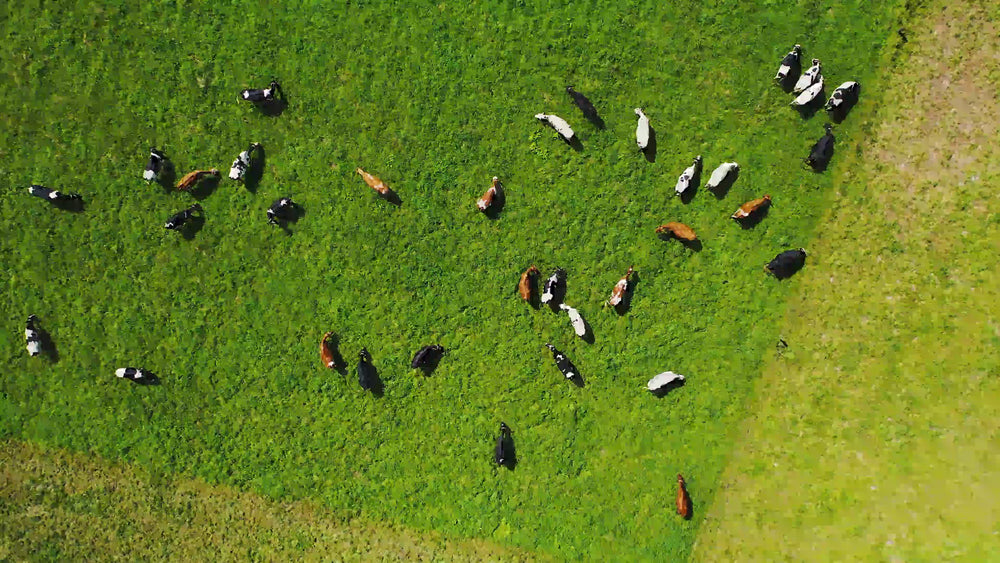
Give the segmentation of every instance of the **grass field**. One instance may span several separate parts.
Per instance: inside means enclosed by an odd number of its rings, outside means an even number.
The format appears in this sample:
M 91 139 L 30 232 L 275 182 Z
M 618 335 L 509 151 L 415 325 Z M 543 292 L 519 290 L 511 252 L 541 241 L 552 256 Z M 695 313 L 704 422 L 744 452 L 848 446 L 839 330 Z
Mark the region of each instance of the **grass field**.
M 2 76 L 16 94 L 0 117 L 0 245 L 6 330 L 0 331 L 0 434 L 128 462 L 159 474 L 196 477 L 285 500 L 311 499 L 345 519 L 360 517 L 567 558 L 680 559 L 687 556 L 730 452 L 732 434 L 779 330 L 785 298 L 799 280 L 780 283 L 764 276 L 760 266 L 782 249 L 807 245 L 831 195 L 832 179 L 801 170 L 800 161 L 822 130 L 823 116 L 802 120 L 770 81 L 778 61 L 795 41 L 824 60 L 828 82 L 856 79 L 867 85 L 859 113 L 878 96 L 880 56 L 902 17 L 901 4 L 831 3 L 620 3 L 615 8 L 537 3 L 516 8 L 480 3 L 422 5 L 106 4 L 101 7 L 29 3 L 5 6 Z M 265 173 L 255 193 L 227 182 L 202 198 L 207 224 L 189 241 L 162 230 L 162 222 L 192 199 L 140 181 L 148 146 L 164 148 L 179 170 L 226 166 L 250 140 L 264 143 Z M 525 307 L 513 292 L 519 273 L 530 264 L 569 271 L 567 300 L 585 315 L 596 333 L 593 345 L 574 339 L 566 317 Z M 336 330 L 348 359 L 367 345 L 386 387 L 380 399 L 362 392 L 354 377 L 322 369 L 315 348 L 325 330 Z M 703 189 L 685 206 L 671 194 L 677 176 L 695 154 L 704 154 L 707 172 L 726 159 L 742 163 L 740 180 L 721 202 Z M 265 117 L 235 100 L 241 87 L 264 84 L 273 74 L 281 79 L 290 105 L 280 117 Z M 83 214 L 60 213 L 16 189 L 31 182 L 83 193 L 88 203 Z M 21 337 L 27 313 L 37 313 L 59 348 L 57 362 L 27 358 Z M 632 309 L 622 317 L 599 306 L 630 263 L 639 271 Z M 307 212 L 288 234 L 264 224 L 264 208 L 281 195 L 291 195 Z M 775 207 L 757 229 L 743 230 L 726 218 L 741 202 L 767 192 Z M 491 466 L 491 445 L 500 419 L 513 427 L 519 462 L 510 473 Z M 530 117 L 540 111 L 563 114 L 580 132 L 584 149 L 576 153 Z M 704 240 L 700 253 L 655 238 L 653 228 L 672 219 L 689 223 Z M 658 155 L 650 164 L 635 150 L 633 107 L 643 106 L 656 128 Z M 509 202 L 495 221 L 482 216 L 473 205 L 494 174 L 503 178 Z M 602 131 L 585 124 L 562 90 L 568 83 L 592 97 L 608 126 Z M 667 368 L 688 375 L 687 386 L 657 401 L 642 389 L 648 377 Z M 427 379 L 407 369 L 413 351 L 434 341 L 451 351 Z M 565 350 L 584 374 L 583 389 L 564 383 L 542 345 L 548 340 Z M 398 208 L 377 199 L 352 171 L 359 165 L 382 177 L 403 199 Z M 689 523 L 673 515 L 674 476 L 680 471 L 688 479 L 696 514 Z M 114 368 L 141 365 L 159 374 L 163 385 L 143 388 L 114 379 Z M 850 118 L 837 130 L 844 155 L 862 136 L 862 122 Z

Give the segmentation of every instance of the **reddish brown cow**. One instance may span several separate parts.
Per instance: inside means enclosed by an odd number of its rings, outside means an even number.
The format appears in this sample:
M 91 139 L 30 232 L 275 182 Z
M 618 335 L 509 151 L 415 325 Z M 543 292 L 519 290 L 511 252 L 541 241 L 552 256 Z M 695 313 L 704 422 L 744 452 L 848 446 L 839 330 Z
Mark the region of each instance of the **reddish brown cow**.
M 184 175 L 176 186 L 176 189 L 183 191 L 187 191 L 198 184 L 203 179 L 209 176 L 219 176 L 219 171 L 213 168 L 209 170 L 196 170 Z
M 477 200 L 476 204 L 480 211 L 485 212 L 493 203 L 502 187 L 498 179 L 495 175 L 492 179 L 492 185 L 484 193 L 482 197 Z
M 606 304 L 613 306 L 618 306 L 621 302 L 627 290 L 630 276 L 633 272 L 633 266 L 630 266 L 624 276 L 618 281 L 614 287 L 610 298 Z
M 691 502 L 687 491 L 685 482 L 681 474 L 678 474 L 677 478 L 678 482 L 678 489 L 676 501 L 677 513 L 686 519 L 691 517 Z
M 683 241 L 691 242 L 697 239 L 696 233 L 688 226 L 682 223 L 676 222 L 672 222 L 660 226 L 656 230 L 656 234 L 663 236 L 671 236 Z
M 333 332 L 326 332 L 321 341 L 320 349 L 322 362 L 327 368 L 334 369 L 342 366 L 337 366 L 336 355 L 334 350 L 334 346 L 332 342 L 334 334 Z
M 372 189 L 376 190 L 381 196 L 386 196 L 390 193 L 390 189 L 385 185 L 383 181 L 379 178 L 370 174 L 359 167 L 356 171 Z
M 530 301 L 531 300 L 534 287 L 534 279 L 539 275 L 539 271 L 535 265 L 531 265 L 521 276 L 518 288 L 521 298 L 526 301 Z
M 765 195 L 761 198 L 752 200 L 741 205 L 731 217 L 733 219 L 739 221 L 749 218 L 760 210 L 769 205 L 771 201 L 771 195 Z

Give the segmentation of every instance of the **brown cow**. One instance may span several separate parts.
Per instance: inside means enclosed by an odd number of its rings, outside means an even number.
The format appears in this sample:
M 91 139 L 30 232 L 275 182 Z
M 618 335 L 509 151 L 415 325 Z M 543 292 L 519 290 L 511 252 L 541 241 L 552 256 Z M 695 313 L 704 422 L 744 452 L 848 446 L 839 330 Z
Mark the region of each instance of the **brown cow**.
M 633 272 L 633 266 L 630 266 L 624 276 L 617 282 L 612 291 L 611 297 L 607 302 L 608 305 L 614 306 L 618 306 L 621 302 L 627 290 L 630 276 Z
M 678 482 L 678 489 L 676 501 L 677 513 L 687 520 L 691 515 L 691 503 L 690 498 L 686 489 L 685 482 L 681 474 L 678 474 L 677 478 Z
M 492 185 L 484 193 L 482 197 L 477 200 L 476 204 L 480 211 L 485 212 L 493 203 L 495 198 L 502 197 L 502 187 L 498 179 L 495 175 L 492 179 Z
M 320 349 L 322 362 L 327 367 L 331 369 L 342 367 L 338 365 L 336 359 L 337 355 L 334 349 L 335 344 L 333 343 L 334 337 L 334 332 L 326 332 L 321 341 Z
M 765 207 L 770 205 L 771 199 L 771 195 L 765 195 L 761 198 L 752 200 L 741 205 L 731 217 L 733 219 L 739 221 L 750 218 L 753 215 Z
M 530 302 L 535 285 L 534 280 L 540 273 L 536 266 L 532 264 L 522 275 L 518 287 L 521 298 L 526 301 Z
M 359 167 L 356 171 L 372 189 L 376 190 L 381 196 L 388 196 L 391 190 L 387 187 L 381 179 L 368 173 Z
M 176 189 L 183 191 L 187 191 L 197 185 L 200 181 L 209 176 L 219 176 L 219 170 L 213 168 L 209 170 L 197 170 L 190 172 L 182 177 L 180 181 L 176 186 Z
M 696 233 L 688 226 L 682 223 L 676 222 L 672 222 L 660 226 L 656 230 L 656 234 L 663 236 L 672 236 L 680 240 L 690 242 L 695 241 L 697 237 Z

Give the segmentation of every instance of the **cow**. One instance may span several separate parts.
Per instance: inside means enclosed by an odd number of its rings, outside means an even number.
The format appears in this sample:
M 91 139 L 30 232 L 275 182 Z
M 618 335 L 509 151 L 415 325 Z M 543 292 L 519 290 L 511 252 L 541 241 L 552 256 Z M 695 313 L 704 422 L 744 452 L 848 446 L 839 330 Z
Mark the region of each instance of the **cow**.
M 783 251 L 780 253 L 765 266 L 766 271 L 780 280 L 790 277 L 804 266 L 806 257 L 806 252 L 802 248 Z
M 176 186 L 176 189 L 182 191 L 188 191 L 194 187 L 205 178 L 210 177 L 218 177 L 220 174 L 218 169 L 213 168 L 209 170 L 196 170 L 188 173 L 183 176 Z
M 576 134 L 566 121 L 560 117 L 553 114 L 538 113 L 534 117 L 540 121 L 550 126 L 568 143 L 572 144 Z
M 804 90 L 792 101 L 790 105 L 798 107 L 810 105 L 824 89 L 824 80 L 822 75 L 819 80 Z
M 776 82 L 783 82 L 789 75 L 793 68 L 801 69 L 801 63 L 800 59 L 801 55 L 801 45 L 795 44 L 793 48 L 781 61 L 778 71 L 774 78 Z
M 196 216 L 202 216 L 203 212 L 202 206 L 196 203 L 191 206 L 171 216 L 167 221 L 164 226 L 165 229 L 174 230 L 180 230 L 187 222 L 189 220 Z
M 686 489 L 686 484 L 684 479 L 681 474 L 677 475 L 678 488 L 676 502 L 677 514 L 681 515 L 683 519 L 689 519 L 691 516 L 691 503 L 690 498 Z
M 414 356 L 411 362 L 411 368 L 415 369 L 420 368 L 428 368 L 432 366 L 434 361 L 440 357 L 444 352 L 444 348 L 439 345 L 426 345 L 421 348 Z
M 30 195 L 43 199 L 57 205 L 64 204 L 77 203 L 82 200 L 82 196 L 75 193 L 64 193 L 39 185 L 32 185 L 26 189 Z
M 365 390 L 376 392 L 378 385 L 378 380 L 374 366 L 371 363 L 371 357 L 366 348 L 362 348 L 359 354 L 359 361 L 357 365 L 358 383 Z
M 500 427 L 500 433 L 495 442 L 494 459 L 495 463 L 499 466 L 510 466 L 514 460 L 514 451 L 511 428 L 502 421 Z
M 566 312 L 570 319 L 576 335 L 582 338 L 586 336 L 587 332 L 587 326 L 583 318 L 577 309 L 569 306 L 564 303 L 559 303 L 559 309 Z
M 143 178 L 148 182 L 159 180 L 159 175 L 164 169 L 164 167 L 168 165 L 168 161 L 163 152 L 155 148 L 151 148 L 148 162 L 143 173 Z
M 650 125 L 648 117 L 641 108 L 635 108 L 634 112 L 638 117 L 636 132 L 636 139 L 637 145 L 640 151 L 644 152 L 649 145 L 650 133 Z
M 690 227 L 682 223 L 676 222 L 671 222 L 658 227 L 655 232 L 662 237 L 672 237 L 684 242 L 693 242 L 698 238 L 694 230 Z
M 647 382 L 647 390 L 654 393 L 661 393 L 667 390 L 672 385 L 681 383 L 685 380 L 685 376 L 670 371 L 666 371 L 656 375 Z
M 740 169 L 739 163 L 733 162 L 727 162 L 721 164 L 712 172 L 706 185 L 706 189 L 713 191 L 718 190 L 722 184 L 728 181 L 736 181 L 734 177 L 732 180 L 729 179 L 734 174 L 738 176 Z
M 321 360 L 325 366 L 331 369 L 337 369 L 343 367 L 339 361 L 339 355 L 336 349 L 336 335 L 332 332 L 326 332 L 321 339 L 320 348 Z
M 826 124 L 824 127 L 825 133 L 813 146 L 809 155 L 803 160 L 804 164 L 809 166 L 815 171 L 820 172 L 826 169 L 833 155 L 835 138 L 832 132 L 832 125 Z
M 298 216 L 298 206 L 292 201 L 290 197 L 282 197 L 273 202 L 266 212 L 268 223 L 280 226 L 287 222 L 296 220 Z
M 860 84 L 855 81 L 849 81 L 843 83 L 835 89 L 831 96 L 824 106 L 824 109 L 831 112 L 849 107 L 857 101 L 860 90 Z
M 804 91 L 812 86 L 816 83 L 821 80 L 821 65 L 820 60 L 814 58 L 812 61 L 812 66 L 804 73 L 800 76 L 793 89 L 793 93 L 798 94 Z
M 247 171 L 250 167 L 253 154 L 257 148 L 261 147 L 260 143 L 251 143 L 247 149 L 241 152 L 232 164 L 229 173 L 229 178 L 238 181 L 243 182 Z
M 601 119 L 595 107 L 587 97 L 576 91 L 572 86 L 567 86 L 566 91 L 571 97 L 574 103 L 582 112 L 585 117 L 586 118 L 593 123 L 597 124 L 601 122 Z
M 573 364 L 564 354 L 549 343 L 544 344 L 551 352 L 558 368 L 567 380 L 577 379 L 578 375 L 576 368 Z
M 622 301 L 628 288 L 629 278 L 633 272 L 633 266 L 630 266 L 624 276 L 617 282 L 613 288 L 611 296 L 607 302 L 607 305 L 614 307 L 618 306 Z
M 150 384 L 156 382 L 156 376 L 149 372 L 139 368 L 129 367 L 117 369 L 115 373 L 118 378 L 126 379 L 138 384 Z
M 536 279 L 540 272 L 535 265 L 531 265 L 521 276 L 518 287 L 519 293 L 521 297 L 524 301 L 530 301 L 532 298 Z
M 39 355 L 42 350 L 42 336 L 41 331 L 37 326 L 38 319 L 33 313 L 27 317 L 25 333 L 26 347 L 29 356 L 34 357 Z
M 274 100 L 277 94 L 283 95 L 280 85 L 275 79 L 272 79 L 268 87 L 263 89 L 244 89 L 241 93 L 241 97 L 244 101 L 248 101 L 257 104 Z
M 476 204 L 479 210 L 485 212 L 493 205 L 495 198 L 499 203 L 503 198 L 503 188 L 497 176 L 492 177 L 492 184 L 476 202 Z
M 770 205 L 771 201 L 771 195 L 764 195 L 763 197 L 749 201 L 741 205 L 731 216 L 732 220 L 740 221 L 747 220 Z
M 355 172 L 360 175 L 366 183 L 369 186 L 384 197 L 389 195 L 391 191 L 384 183 L 381 179 L 373 175 L 358 167 Z
M 702 167 L 702 155 L 697 155 L 690 166 L 684 170 L 678 179 L 675 190 L 677 196 L 681 196 L 691 187 L 693 179 L 700 175 Z
M 541 299 L 541 303 L 546 304 L 552 302 L 554 297 L 562 290 L 563 278 L 565 271 L 560 268 L 556 268 L 549 278 L 545 282 Z

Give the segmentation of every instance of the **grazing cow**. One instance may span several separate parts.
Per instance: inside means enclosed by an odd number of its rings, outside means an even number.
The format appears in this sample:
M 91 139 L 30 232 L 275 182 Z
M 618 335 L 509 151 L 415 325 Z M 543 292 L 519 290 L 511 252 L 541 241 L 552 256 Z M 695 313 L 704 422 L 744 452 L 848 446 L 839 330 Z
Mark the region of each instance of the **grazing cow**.
M 78 194 L 72 193 L 64 193 L 39 185 L 32 185 L 26 189 L 30 195 L 40 198 L 53 203 L 67 203 L 80 201 L 83 197 Z
M 368 185 L 382 196 L 387 196 L 390 192 L 390 190 L 381 179 L 366 172 L 362 168 L 358 167 L 355 171 L 363 178 L 367 185 Z
M 587 97 L 576 91 L 573 87 L 567 86 L 566 91 L 572 98 L 574 103 L 582 112 L 585 117 L 592 122 L 601 120 L 594 106 Z
M 701 155 L 698 155 L 687 169 L 685 169 L 678 179 L 675 189 L 675 191 L 678 196 L 682 196 L 691 185 L 692 180 L 695 176 L 700 175 L 702 164 L 702 159 Z
M 167 162 L 167 159 L 163 152 L 155 148 L 150 148 L 150 156 L 143 174 L 143 178 L 148 182 L 156 181 Z
M 272 79 L 268 87 L 264 89 L 244 89 L 241 93 L 242 99 L 257 104 L 268 101 L 274 100 L 277 93 L 283 95 L 280 85 L 276 80 Z
M 620 304 L 627 290 L 630 276 L 633 272 L 633 266 L 630 266 L 624 276 L 617 282 L 613 288 L 611 296 L 607 302 L 607 304 L 614 307 Z
M 220 174 L 218 170 L 214 168 L 207 170 L 195 170 L 184 175 L 176 186 L 176 190 L 187 191 L 194 187 L 205 178 L 211 176 L 218 177 Z
M 670 371 L 666 371 L 656 375 L 648 381 L 647 386 L 648 391 L 656 393 L 664 391 L 669 386 L 677 382 L 682 382 L 685 380 L 685 376 Z
M 269 224 L 280 225 L 286 222 L 295 220 L 297 217 L 297 205 L 288 197 L 282 197 L 273 202 L 266 212 Z
M 513 449 L 511 429 L 503 422 L 501 422 L 499 436 L 497 437 L 494 454 L 494 461 L 499 466 L 507 465 L 512 459 Z
M 526 271 L 522 273 L 518 287 L 521 298 L 526 301 L 530 301 L 531 300 L 534 287 L 534 280 L 540 273 L 536 266 L 532 264 Z
M 749 201 L 740 206 L 731 216 L 731 218 L 737 221 L 748 219 L 762 209 L 770 205 L 771 201 L 771 195 L 764 195 L 763 197 Z
M 733 174 L 738 174 L 740 167 L 738 163 L 734 162 L 727 162 L 719 165 L 712 173 L 706 185 L 706 189 L 713 191 L 715 190 Z
M 641 108 L 635 108 L 634 111 L 638 118 L 636 133 L 636 141 L 640 151 L 645 151 L 648 147 L 650 135 L 650 125 L 648 116 L 646 116 Z
M 854 81 L 849 81 L 843 83 L 835 89 L 831 96 L 824 106 L 827 111 L 834 111 L 843 107 L 841 106 L 848 106 L 856 102 L 860 91 L 860 86 L 858 82 Z
M 801 45 L 795 44 L 793 48 L 782 60 L 774 80 L 778 82 L 784 81 L 793 67 L 800 67 Z
M 322 338 L 320 346 L 321 359 L 324 365 L 331 369 L 335 369 L 343 366 L 338 365 L 337 358 L 338 355 L 335 348 L 335 336 L 333 332 L 326 332 Z
M 798 94 L 802 92 L 821 80 L 821 65 L 820 60 L 814 58 L 812 61 L 812 66 L 804 73 L 800 76 L 793 89 L 793 93 Z
M 38 319 L 34 314 L 30 314 L 27 319 L 25 332 L 26 348 L 31 357 L 37 356 L 41 353 L 42 347 L 41 333 L 36 324 Z
M 540 113 L 535 115 L 535 118 L 544 123 L 550 126 L 568 143 L 572 143 L 576 133 L 573 130 L 565 120 L 553 114 L 548 114 Z
M 556 268 L 556 269 L 549 278 L 545 282 L 541 299 L 541 303 L 545 304 L 551 302 L 560 289 L 563 282 L 564 270 L 560 268 Z
M 229 173 L 229 178 L 235 180 L 242 182 L 243 181 L 247 170 L 249 169 L 254 151 L 261 146 L 260 143 L 251 143 L 247 149 L 241 152 L 232 164 Z
M 672 237 L 685 242 L 692 242 L 696 240 L 697 236 L 695 232 L 692 228 L 682 223 L 676 222 L 671 222 L 660 226 L 655 230 L 656 234 L 666 237 Z
M 806 259 L 806 252 L 801 248 L 797 249 L 787 250 L 779 254 L 765 266 L 766 270 L 777 278 L 782 279 L 788 278 L 803 267 Z
M 552 353 L 557 366 L 566 379 L 571 380 L 579 376 L 575 367 L 569 359 L 564 354 L 549 343 L 544 344 Z
M 586 335 L 587 331 L 586 323 L 578 311 L 578 310 L 563 303 L 561 303 L 558 309 L 565 311 L 568 315 L 570 319 L 576 335 L 582 338 Z
M 374 367 L 371 363 L 371 357 L 366 348 L 362 348 L 359 354 L 359 361 L 357 365 L 358 380 L 361 387 L 365 390 L 374 391 L 377 386 L 377 378 Z
M 493 203 L 495 198 L 502 198 L 503 196 L 501 183 L 499 181 L 498 177 L 494 176 L 492 179 L 492 184 L 476 202 L 476 204 L 480 211 L 485 212 Z
M 157 379 L 150 373 L 141 369 L 132 367 L 118 368 L 115 373 L 117 377 L 130 380 L 135 383 L 142 384 L 146 384 L 154 382 Z
M 203 210 L 200 204 L 196 203 L 195 204 L 171 216 L 167 221 L 164 226 L 166 229 L 175 230 L 180 230 L 183 225 L 197 214 L 198 216 L 202 216 Z
M 435 359 L 444 353 L 444 348 L 439 345 L 425 345 L 415 355 L 411 363 L 411 368 L 415 369 L 430 366 Z
M 813 146 L 809 155 L 804 159 L 804 163 L 809 166 L 815 171 L 819 172 L 825 169 L 833 155 L 835 138 L 832 132 L 832 126 L 829 124 L 824 125 L 825 133 Z
M 677 478 L 678 486 L 677 498 L 676 499 L 677 513 L 683 517 L 681 518 L 688 519 L 691 515 L 691 503 L 690 498 L 686 489 L 686 484 L 681 474 L 678 474 Z
M 823 90 L 824 86 L 824 80 L 822 75 L 819 80 L 804 90 L 792 101 L 790 105 L 795 106 L 806 106 L 813 102 Z

